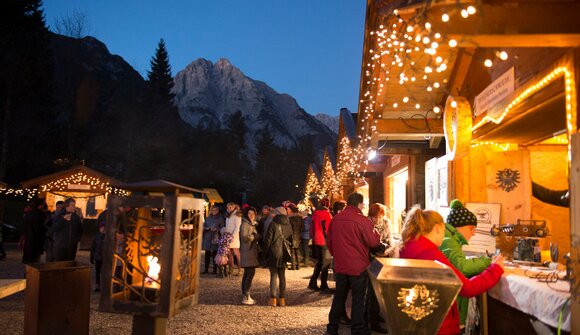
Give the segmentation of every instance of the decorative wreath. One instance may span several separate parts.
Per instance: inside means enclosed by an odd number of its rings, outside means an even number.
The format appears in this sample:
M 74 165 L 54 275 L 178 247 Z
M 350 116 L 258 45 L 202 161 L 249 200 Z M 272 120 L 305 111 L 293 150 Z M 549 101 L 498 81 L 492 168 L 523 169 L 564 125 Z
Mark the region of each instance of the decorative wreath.
M 439 299 L 438 296 L 438 292 L 436 289 L 430 290 L 424 285 L 416 285 L 411 288 L 402 288 L 399 290 L 397 299 L 399 302 L 397 306 L 408 316 L 416 321 L 418 321 L 431 314 L 438 306 Z

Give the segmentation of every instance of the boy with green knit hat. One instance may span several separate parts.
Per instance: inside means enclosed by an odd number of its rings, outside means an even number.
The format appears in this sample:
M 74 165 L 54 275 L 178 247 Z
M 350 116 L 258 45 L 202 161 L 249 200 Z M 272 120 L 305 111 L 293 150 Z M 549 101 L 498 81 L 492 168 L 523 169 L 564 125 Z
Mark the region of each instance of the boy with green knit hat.
M 466 208 L 463 205 L 459 200 L 455 199 L 450 204 L 451 211 L 447 217 L 445 236 L 441 245 L 439 248 L 445 255 L 452 264 L 468 278 L 477 275 L 487 268 L 491 264 L 491 259 L 485 256 L 467 259 L 462 250 L 462 245 L 467 245 L 469 240 L 475 235 L 477 220 L 476 216 Z M 462 329 L 465 325 L 469 303 L 469 299 L 458 296 L 457 299 L 460 315 L 460 325 Z

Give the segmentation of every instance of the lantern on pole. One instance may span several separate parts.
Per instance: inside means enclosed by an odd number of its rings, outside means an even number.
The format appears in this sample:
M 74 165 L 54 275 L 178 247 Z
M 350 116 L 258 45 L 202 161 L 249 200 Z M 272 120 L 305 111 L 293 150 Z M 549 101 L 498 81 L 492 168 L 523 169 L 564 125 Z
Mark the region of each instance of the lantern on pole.
M 120 185 L 120 187 L 131 192 L 131 196 L 125 197 L 111 195 L 108 202 L 108 210 L 103 258 L 103 270 L 101 280 L 101 288 L 100 311 L 133 314 L 133 334 L 165 334 L 167 320 L 189 305 L 197 303 L 199 294 L 200 255 L 205 200 L 193 197 L 202 191 L 165 181 L 154 181 Z
M 369 276 L 382 311 L 386 314 L 389 334 L 413 334 L 428 335 L 437 333 L 454 300 L 462 287 L 462 283 L 450 267 L 436 261 L 404 259 L 380 258 L 375 258 L 368 269 Z

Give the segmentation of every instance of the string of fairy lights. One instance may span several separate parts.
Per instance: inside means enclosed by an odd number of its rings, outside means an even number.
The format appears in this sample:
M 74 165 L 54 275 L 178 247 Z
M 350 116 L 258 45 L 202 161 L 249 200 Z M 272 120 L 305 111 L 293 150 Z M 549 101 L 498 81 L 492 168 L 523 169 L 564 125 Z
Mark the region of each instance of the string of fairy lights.
M 305 187 L 304 190 L 304 198 L 302 202 L 306 204 L 307 203 L 309 202 L 309 198 L 312 194 L 316 194 L 319 192 L 320 186 L 319 180 L 316 174 L 312 169 L 313 168 L 309 168 L 308 170 Z
M 333 170 L 331 162 L 327 155 L 325 155 L 324 160 L 321 179 L 319 180 L 313 170 L 309 168 L 306 180 L 306 184 L 304 190 L 304 198 L 302 203 L 307 203 L 307 199 L 314 193 L 320 199 L 326 197 L 330 197 L 334 195 L 340 195 L 342 182 L 351 175 L 352 166 L 355 164 L 354 160 L 353 151 L 350 140 L 347 136 L 343 136 L 339 143 L 339 152 L 337 162 L 336 171 Z
M 368 162 L 368 156 L 372 134 L 376 132 L 378 120 L 374 116 L 376 112 L 380 116 L 383 110 L 387 108 L 397 111 L 431 111 L 437 114 L 442 111 L 439 97 L 443 94 L 449 94 L 446 87 L 447 81 L 445 73 L 457 53 L 457 48 L 460 42 L 446 34 L 447 24 L 451 24 L 456 20 L 469 20 L 475 18 L 480 10 L 480 3 L 472 4 L 463 4 L 459 2 L 454 6 L 437 8 L 444 10 L 439 18 L 438 28 L 427 20 L 429 16 L 432 20 L 435 15 L 429 15 L 436 1 L 426 1 L 411 14 L 405 13 L 405 17 L 396 10 L 379 18 L 375 26 L 375 30 L 369 32 L 369 45 L 363 68 L 363 93 L 360 100 L 358 142 L 353 149 L 354 164 L 350 168 L 350 172 L 360 178 L 364 176 Z M 497 59 L 504 61 L 510 57 L 505 50 L 497 50 L 483 59 L 484 66 L 491 67 Z M 406 94 L 395 94 L 387 91 L 387 84 L 396 86 L 397 82 Z M 431 96 L 431 101 L 426 103 L 425 98 Z M 387 93 L 391 94 L 385 99 Z
M 40 192 L 49 192 L 56 195 L 67 196 L 71 196 L 70 192 L 72 192 L 69 185 L 82 185 L 87 188 L 82 190 L 84 191 L 96 193 L 88 197 L 113 194 L 121 196 L 127 196 L 131 193 L 122 189 L 111 186 L 108 181 L 104 181 L 96 177 L 90 176 L 80 172 L 78 172 L 69 176 L 57 179 L 47 183 L 39 185 L 39 188 L 14 188 L 8 187 L 4 188 L 0 188 L 0 196 L 16 197 L 20 198 L 25 196 L 27 200 L 30 200 L 37 196 Z
M 322 174 L 320 184 L 320 190 L 319 192 L 321 196 L 330 196 L 333 194 L 338 194 L 339 185 L 340 185 L 333 170 L 331 161 L 326 156 L 324 160 Z

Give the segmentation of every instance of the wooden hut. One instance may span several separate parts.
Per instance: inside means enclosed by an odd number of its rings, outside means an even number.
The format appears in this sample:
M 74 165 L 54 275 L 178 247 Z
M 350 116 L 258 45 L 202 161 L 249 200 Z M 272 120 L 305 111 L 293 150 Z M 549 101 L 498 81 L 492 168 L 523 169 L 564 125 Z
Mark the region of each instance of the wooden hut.
M 498 224 L 516 223 L 518 219 L 545 220 L 551 235 L 539 241 L 542 250 L 558 243 L 560 254 L 559 263 L 566 262 L 561 256 L 570 252 L 569 266 L 578 272 L 580 251 L 580 202 L 578 198 L 580 172 L 577 106 L 578 75 L 580 71 L 580 27 L 577 23 L 580 3 L 576 1 L 531 2 L 527 1 L 402 1 L 368 0 L 365 31 L 357 128 L 358 158 L 361 162 L 370 150 L 376 150 L 386 163 L 370 163 L 359 170 L 382 173 L 368 182 L 383 184 L 383 202 L 390 204 L 393 200 L 387 179 L 401 167 L 408 166 L 406 207 L 416 203 L 443 211 L 451 199 L 458 198 L 464 202 L 500 205 Z M 520 332 L 533 331 L 527 317 L 557 329 L 558 322 L 544 316 L 551 311 L 537 312 L 538 304 L 528 298 L 545 294 L 551 298 L 561 293 L 546 290 L 545 285 L 528 285 L 528 294 L 514 292 L 513 286 L 526 280 L 514 274 L 502 279 L 503 294 L 496 292 L 494 310 L 489 316 L 489 330 L 505 334 L 510 326 Z M 580 333 L 580 277 L 575 275 L 567 287 L 571 301 L 566 303 L 566 294 L 549 304 L 563 311 L 562 329 L 575 333 Z M 547 194 L 564 194 L 570 190 L 569 208 L 549 200 Z M 506 323 L 498 312 L 514 316 Z M 504 298 L 511 293 L 513 302 Z
M 69 169 L 57 172 L 25 181 L 21 183 L 23 189 L 36 189 L 38 197 L 45 198 L 50 211 L 52 211 L 57 201 L 71 197 L 75 199 L 77 207 L 80 208 L 83 218 L 96 219 L 101 212 L 105 210 L 107 198 L 108 194 L 115 191 L 111 185 L 118 182 L 113 178 L 105 175 L 83 165 L 79 165 Z

